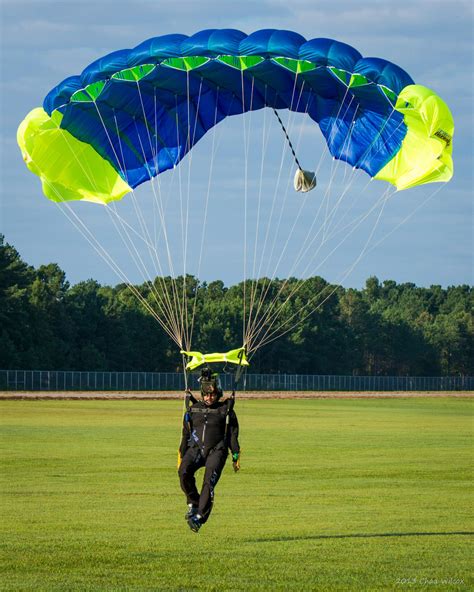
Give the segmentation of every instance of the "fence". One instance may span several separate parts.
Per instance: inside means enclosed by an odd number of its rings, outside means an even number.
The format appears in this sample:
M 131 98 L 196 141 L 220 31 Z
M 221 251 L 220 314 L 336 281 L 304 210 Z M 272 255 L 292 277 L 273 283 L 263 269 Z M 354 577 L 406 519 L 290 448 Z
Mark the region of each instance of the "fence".
M 182 373 L 119 372 L 95 372 L 27 370 L 0 370 L 0 390 L 15 391 L 182 391 L 184 387 L 184 377 Z M 424 377 L 305 375 L 275 374 L 247 374 L 240 388 L 249 391 L 402 391 L 474 391 L 474 376 Z M 221 379 L 224 390 L 232 389 L 232 374 L 221 374 Z M 198 385 L 196 375 L 190 376 L 191 387 L 195 389 Z

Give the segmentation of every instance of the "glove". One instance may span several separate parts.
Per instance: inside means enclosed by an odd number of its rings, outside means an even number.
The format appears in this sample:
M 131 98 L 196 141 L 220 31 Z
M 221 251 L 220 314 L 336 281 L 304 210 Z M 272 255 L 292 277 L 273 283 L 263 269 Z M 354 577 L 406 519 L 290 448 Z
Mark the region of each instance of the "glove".
M 232 453 L 233 468 L 234 472 L 238 472 L 240 469 L 240 452 L 234 452 L 236 453 Z
M 181 452 L 179 451 L 178 450 L 177 465 L 177 469 L 179 470 L 182 460 Z

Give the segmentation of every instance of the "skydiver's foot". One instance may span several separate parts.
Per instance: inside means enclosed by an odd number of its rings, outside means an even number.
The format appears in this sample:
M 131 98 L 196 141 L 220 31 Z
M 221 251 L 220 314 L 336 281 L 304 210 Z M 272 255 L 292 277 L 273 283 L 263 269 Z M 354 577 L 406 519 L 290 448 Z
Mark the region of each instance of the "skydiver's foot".
M 188 509 L 186 513 L 185 514 L 185 520 L 188 521 L 188 519 L 192 517 L 196 514 L 198 510 L 197 506 L 195 506 L 192 504 L 188 504 Z
M 198 514 L 194 514 L 187 519 L 187 520 L 189 528 L 194 532 L 198 532 L 202 525 L 201 520 L 201 516 Z

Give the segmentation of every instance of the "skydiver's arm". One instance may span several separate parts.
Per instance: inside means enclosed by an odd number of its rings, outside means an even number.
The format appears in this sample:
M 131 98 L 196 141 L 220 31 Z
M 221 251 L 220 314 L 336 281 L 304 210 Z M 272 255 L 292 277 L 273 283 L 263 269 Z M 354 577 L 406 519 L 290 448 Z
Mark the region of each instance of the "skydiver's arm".
M 238 439 L 239 433 L 239 426 L 237 417 L 234 411 L 232 410 L 229 415 L 229 447 L 232 453 L 232 454 L 240 452 L 240 447 Z
M 191 406 L 197 402 L 191 391 L 188 388 L 185 392 L 186 398 L 186 412 L 183 418 L 183 424 L 181 444 L 180 443 L 179 451 L 182 458 L 189 447 L 189 442 L 191 435 L 191 428 L 189 420 L 190 414 L 189 410 Z
M 182 438 L 181 441 L 180 445 L 179 450 L 181 457 L 183 457 L 187 450 L 189 445 L 189 440 L 190 436 L 189 425 L 185 418 L 183 418 Z

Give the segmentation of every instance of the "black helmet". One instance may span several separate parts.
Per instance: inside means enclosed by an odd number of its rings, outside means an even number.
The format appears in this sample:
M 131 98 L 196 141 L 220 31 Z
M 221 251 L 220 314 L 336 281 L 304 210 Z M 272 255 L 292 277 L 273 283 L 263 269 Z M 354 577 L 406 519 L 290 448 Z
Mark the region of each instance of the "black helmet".
M 201 375 L 199 380 L 201 387 L 201 395 L 203 398 L 206 394 L 215 391 L 219 399 L 222 395 L 222 389 L 218 373 L 213 372 L 209 367 L 206 367 L 201 370 Z

